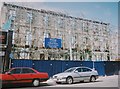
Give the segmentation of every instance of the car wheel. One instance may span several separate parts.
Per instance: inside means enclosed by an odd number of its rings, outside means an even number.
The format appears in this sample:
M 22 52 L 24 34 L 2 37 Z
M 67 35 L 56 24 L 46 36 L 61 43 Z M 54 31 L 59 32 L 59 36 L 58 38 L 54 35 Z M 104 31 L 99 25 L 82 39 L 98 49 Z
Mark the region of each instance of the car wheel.
M 32 85 L 37 87 L 38 86 L 40 85 L 40 80 L 38 79 L 34 79 L 32 83 Z
M 95 76 L 91 76 L 90 78 L 90 82 L 95 82 L 96 78 Z
M 67 77 L 66 82 L 66 83 L 71 84 L 73 83 L 73 78 L 71 77 Z

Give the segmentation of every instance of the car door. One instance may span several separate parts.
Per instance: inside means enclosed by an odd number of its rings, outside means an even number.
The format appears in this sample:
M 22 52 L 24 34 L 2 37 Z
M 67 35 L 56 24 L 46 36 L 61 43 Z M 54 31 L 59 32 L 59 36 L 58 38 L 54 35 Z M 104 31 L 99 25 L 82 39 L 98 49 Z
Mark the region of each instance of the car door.
M 83 80 L 89 80 L 91 73 L 92 69 L 91 71 L 89 68 L 81 68 L 81 70 L 80 74 Z
M 1 78 L 2 76 L 2 83 L 4 84 L 11 83 L 11 82 L 16 80 L 14 77 L 7 73 L 3 74 L 2 74 Z
M 27 68 L 22 68 L 21 77 L 20 75 L 21 79 L 21 82 L 32 82 L 36 75 L 36 72 L 31 69 Z
M 12 82 L 15 83 L 20 83 L 21 80 L 20 75 L 21 77 L 21 68 L 16 68 L 10 71 L 12 77 L 13 76 L 15 79 L 16 80 Z
M 81 73 L 81 68 L 77 68 L 74 72 L 75 76 L 74 74 L 75 78 L 74 76 L 75 81 L 79 81 L 83 80 L 83 77 L 80 76 L 82 76 Z
M 8 83 L 18 83 L 20 79 L 19 80 L 20 76 L 21 70 L 20 68 L 16 68 L 18 69 L 13 69 L 9 71 L 8 70 L 8 74 L 7 72 L 3 77 L 3 81 L 4 80 Z

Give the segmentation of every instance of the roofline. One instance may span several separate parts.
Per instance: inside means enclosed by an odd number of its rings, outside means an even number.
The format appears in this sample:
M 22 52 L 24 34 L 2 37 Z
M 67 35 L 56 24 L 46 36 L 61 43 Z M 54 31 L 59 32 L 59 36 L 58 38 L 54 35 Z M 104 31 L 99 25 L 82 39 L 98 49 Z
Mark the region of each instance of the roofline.
M 32 10 L 43 13 L 48 13 L 54 15 L 60 16 L 68 18 L 71 18 L 79 20 L 87 21 L 99 24 L 110 25 L 110 23 L 104 23 L 99 21 L 95 21 L 82 18 L 70 16 L 60 12 L 57 12 L 48 10 L 40 9 L 42 10 L 32 8 L 19 6 L 17 5 L 9 4 L 4 2 L 3 6 L 10 6 L 19 8 L 23 9 Z

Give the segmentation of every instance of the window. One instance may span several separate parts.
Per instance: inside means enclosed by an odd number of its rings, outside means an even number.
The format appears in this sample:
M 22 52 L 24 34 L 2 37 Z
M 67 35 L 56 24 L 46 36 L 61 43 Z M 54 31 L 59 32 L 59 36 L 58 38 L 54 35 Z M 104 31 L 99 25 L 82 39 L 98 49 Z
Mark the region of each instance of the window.
M 73 25 L 72 26 L 73 30 L 77 30 L 77 21 L 75 20 L 73 20 Z
M 87 72 L 91 71 L 91 70 L 87 68 L 83 68 L 82 67 L 81 72 Z
M 27 12 L 27 22 L 30 23 L 31 23 L 33 19 L 33 15 L 32 12 Z
M 75 68 L 71 68 L 69 69 L 68 69 L 64 72 L 71 72 L 75 70 Z
M 31 45 L 32 43 L 32 35 L 29 30 L 26 30 L 26 34 L 25 38 L 26 36 L 25 41 L 26 46 L 27 45 Z
M 79 69 L 76 69 L 76 71 L 81 72 L 81 68 L 77 68 Z
M 26 31 L 26 45 L 29 45 L 29 31 Z
M 31 69 L 24 68 L 23 70 L 22 68 L 22 73 L 36 73 Z
M 58 37 L 62 39 L 62 32 L 60 30 L 58 33 Z
M 20 68 L 18 69 L 14 69 L 10 71 L 12 75 L 13 74 L 20 74 L 21 73 L 21 69 Z
M 72 36 L 71 40 L 73 41 L 71 42 L 73 46 L 73 48 L 76 42 L 76 36 Z
M 58 24 L 59 28 L 64 28 L 64 19 L 62 18 L 58 18 Z
M 46 14 L 43 19 L 44 19 L 44 22 L 45 26 L 49 26 L 49 16 Z
M 12 9 L 9 11 L 9 18 L 14 17 L 16 17 L 16 11 Z M 11 19 L 14 20 L 16 18 Z
M 44 31 L 44 38 L 50 38 L 51 36 L 50 32 L 46 31 L 45 33 Z

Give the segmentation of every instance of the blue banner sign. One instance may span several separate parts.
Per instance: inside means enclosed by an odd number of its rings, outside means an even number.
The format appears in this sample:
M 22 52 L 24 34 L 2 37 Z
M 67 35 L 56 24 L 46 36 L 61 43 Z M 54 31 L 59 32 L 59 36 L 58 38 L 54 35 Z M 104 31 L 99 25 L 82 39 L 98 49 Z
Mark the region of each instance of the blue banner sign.
M 45 38 L 45 48 L 61 48 L 61 39 L 55 38 Z

